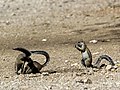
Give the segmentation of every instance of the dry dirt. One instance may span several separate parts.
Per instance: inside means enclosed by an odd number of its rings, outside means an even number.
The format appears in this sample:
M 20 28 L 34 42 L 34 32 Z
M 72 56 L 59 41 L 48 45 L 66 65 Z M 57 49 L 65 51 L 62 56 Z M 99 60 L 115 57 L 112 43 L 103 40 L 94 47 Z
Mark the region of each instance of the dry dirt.
M 106 54 L 110 55 L 114 61 L 120 63 L 120 0 L 0 0 L 0 60 L 0 90 L 120 90 L 120 66 L 117 70 L 113 71 L 100 70 L 100 71 L 85 74 L 80 64 L 81 56 L 80 52 L 75 49 L 74 45 L 77 41 L 84 40 L 87 44 L 93 55 L 93 63 L 99 55 Z M 41 70 L 44 74 L 16 75 L 14 69 L 14 65 L 15 59 L 19 53 L 12 50 L 15 47 L 22 47 L 26 48 L 30 50 L 46 50 L 50 55 L 51 59 L 49 63 L 46 67 Z M 32 58 L 42 63 L 45 57 L 38 55 L 33 55 Z M 98 40 L 98 44 L 89 43 L 90 40 Z M 92 82 L 86 82 L 89 78 Z M 47 72 L 51 72 L 50 74 L 46 74 Z

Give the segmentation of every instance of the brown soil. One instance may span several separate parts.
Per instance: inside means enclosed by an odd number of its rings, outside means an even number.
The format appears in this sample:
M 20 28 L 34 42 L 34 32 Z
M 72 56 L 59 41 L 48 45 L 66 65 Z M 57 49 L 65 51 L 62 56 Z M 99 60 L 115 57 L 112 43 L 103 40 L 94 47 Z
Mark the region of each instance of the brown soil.
M 82 74 L 80 60 L 81 60 L 81 56 L 80 52 L 75 49 L 74 45 L 77 41 L 84 40 L 87 44 L 93 55 L 93 62 L 99 55 L 103 54 L 107 54 L 111 56 L 115 62 L 120 62 L 120 0 L 109 0 L 111 1 L 105 0 L 30 0 L 32 1 L 26 0 L 1 0 L 0 3 L 0 44 L 1 42 L 0 48 L 1 52 L 0 53 L 1 58 L 0 67 L 0 90 L 36 90 L 34 89 L 41 90 L 99 90 L 120 90 L 120 72 L 119 68 L 115 71 L 108 71 L 102 70 L 89 75 L 87 74 Z M 15 47 L 22 47 L 26 48 L 30 50 L 46 50 L 50 54 L 51 60 L 47 66 L 40 71 L 45 72 L 49 72 L 56 71 L 56 73 L 52 73 L 47 76 L 40 74 L 20 75 L 16 75 L 14 69 L 14 65 L 15 59 L 19 53 L 12 50 Z M 38 55 L 33 55 L 32 58 L 42 63 L 45 57 Z M 88 84 L 80 83 L 79 80 L 89 78 L 92 82 L 92 84 Z M 98 44 L 89 43 L 90 40 L 98 40 Z M 47 41 L 42 41 L 45 39 Z

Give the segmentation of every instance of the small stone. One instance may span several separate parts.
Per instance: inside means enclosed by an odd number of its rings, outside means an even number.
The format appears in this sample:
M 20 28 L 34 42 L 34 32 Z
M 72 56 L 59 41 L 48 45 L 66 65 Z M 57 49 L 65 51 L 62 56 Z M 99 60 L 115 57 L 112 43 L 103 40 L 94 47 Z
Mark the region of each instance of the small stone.
M 80 73 L 76 73 L 76 76 L 81 76 L 87 74 L 83 72 Z
M 99 41 L 95 40 L 92 40 L 88 42 L 95 44 Z
M 92 84 L 92 81 L 89 79 L 85 79 L 84 82 L 86 84 Z
M 49 73 L 47 72 L 43 72 L 42 75 L 45 76 L 49 76 Z
M 106 77 L 107 78 L 109 78 L 108 74 Z
M 105 40 L 108 42 L 110 42 L 110 39 Z
M 107 39 L 103 39 L 98 41 L 105 42 L 110 42 L 110 39 L 105 40 Z
M 92 81 L 89 79 L 82 80 L 82 79 L 78 81 L 75 82 L 78 83 L 83 83 L 88 84 L 92 84 Z
M 52 89 L 52 86 L 49 86 L 49 89 Z
M 86 87 L 84 87 L 84 90 L 88 90 L 88 88 Z
M 117 69 L 119 67 L 115 65 L 115 66 L 112 67 L 115 69 Z
M 120 66 L 120 64 L 117 64 L 117 66 Z
M 73 63 L 75 64 L 71 64 L 71 66 L 77 66 L 79 64 L 77 63 Z
M 10 22 L 8 21 L 6 21 L 6 25 L 10 25 Z
M 42 39 L 43 42 L 46 42 L 48 40 L 46 39 Z
M 99 69 L 95 68 L 93 68 L 94 73 L 95 72 L 99 71 Z
M 92 87 L 91 90 L 100 90 L 96 88 L 98 87 Z
M 99 52 L 95 52 L 97 53 L 93 53 L 93 55 L 97 55 L 101 53 Z
M 3 59 L 3 61 L 6 61 L 6 59 Z
M 106 68 L 106 70 L 111 70 L 112 69 L 112 65 L 107 65 Z
M 65 63 L 69 62 L 67 61 L 69 60 L 65 60 Z
M 113 72 L 116 70 L 113 68 L 110 70 Z
M 63 1 L 63 3 L 68 3 L 70 1 L 65 0 L 67 1 Z
M 5 76 L 4 78 L 9 78 L 9 76 Z
M 16 16 L 16 13 L 12 13 L 11 16 Z
M 76 81 L 76 83 L 83 83 L 85 82 L 81 79 L 80 81 Z
M 24 80 L 25 78 L 23 74 L 20 74 L 18 77 L 19 80 Z

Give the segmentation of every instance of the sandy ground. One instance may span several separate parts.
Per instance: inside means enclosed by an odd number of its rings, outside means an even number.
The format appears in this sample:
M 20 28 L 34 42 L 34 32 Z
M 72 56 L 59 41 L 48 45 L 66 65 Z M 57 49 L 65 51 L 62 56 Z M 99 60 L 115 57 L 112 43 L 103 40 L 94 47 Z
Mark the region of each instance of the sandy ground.
M 87 44 L 93 55 L 93 63 L 98 56 L 103 54 L 107 54 L 111 56 L 115 62 L 120 62 L 120 0 L 0 0 L 0 60 L 0 90 L 120 90 L 120 71 L 119 67 L 114 71 L 107 71 L 103 69 L 99 71 L 86 74 L 82 68 L 80 63 L 81 57 L 80 51 L 75 50 L 74 45 L 77 41 L 84 40 Z M 15 59 L 19 53 L 12 50 L 15 47 L 22 47 L 26 48 L 30 50 L 46 50 L 50 54 L 51 60 L 47 66 L 41 70 L 43 73 L 56 71 L 56 73 L 46 74 L 48 75 L 40 74 L 20 75 L 16 75 L 14 69 L 14 65 Z M 44 57 L 37 55 L 33 55 L 32 58 L 39 61 L 39 62 L 43 63 Z M 92 40 L 98 40 L 98 43 L 94 44 L 88 42 Z M 90 82 L 86 81 L 90 79 Z

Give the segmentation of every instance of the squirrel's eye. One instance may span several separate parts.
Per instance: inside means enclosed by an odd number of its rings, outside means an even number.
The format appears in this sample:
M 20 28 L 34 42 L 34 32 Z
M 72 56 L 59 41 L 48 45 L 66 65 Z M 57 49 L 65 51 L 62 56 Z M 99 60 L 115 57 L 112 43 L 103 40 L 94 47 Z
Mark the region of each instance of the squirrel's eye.
M 77 45 L 80 47 L 82 47 L 82 45 L 80 44 Z

